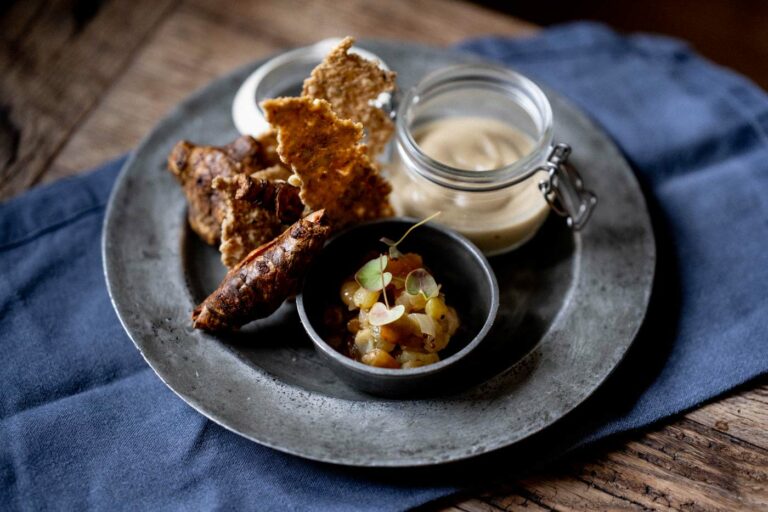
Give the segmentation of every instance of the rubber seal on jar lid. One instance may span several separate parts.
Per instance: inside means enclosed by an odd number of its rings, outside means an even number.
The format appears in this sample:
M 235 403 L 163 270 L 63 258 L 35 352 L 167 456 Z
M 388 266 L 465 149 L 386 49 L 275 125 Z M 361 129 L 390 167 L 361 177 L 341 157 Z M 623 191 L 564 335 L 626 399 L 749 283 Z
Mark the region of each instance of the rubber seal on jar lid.
M 242 135 L 258 135 L 269 130 L 270 126 L 266 120 L 259 104 L 262 100 L 274 97 L 299 95 L 304 80 L 332 49 L 343 40 L 339 38 L 330 38 L 318 42 L 312 45 L 281 53 L 257 68 L 243 83 L 235 95 L 232 107 L 232 117 L 236 128 Z M 381 68 L 385 70 L 390 69 L 381 58 L 369 51 L 353 46 L 350 51 L 366 59 L 378 61 Z M 385 93 L 377 99 L 377 103 L 388 103 L 391 97 L 390 93 Z

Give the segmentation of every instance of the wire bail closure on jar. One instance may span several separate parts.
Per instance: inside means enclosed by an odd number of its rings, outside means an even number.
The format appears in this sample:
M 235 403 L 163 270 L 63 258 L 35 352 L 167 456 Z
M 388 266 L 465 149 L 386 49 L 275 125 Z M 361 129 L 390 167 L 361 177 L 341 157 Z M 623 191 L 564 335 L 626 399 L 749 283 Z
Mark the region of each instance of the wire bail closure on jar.
M 597 197 L 592 191 L 585 189 L 581 176 L 571 164 L 567 161 L 571 151 L 570 145 L 563 143 L 558 143 L 553 148 L 545 164 L 537 170 L 547 171 L 548 177 L 539 183 L 539 188 L 553 211 L 565 218 L 568 226 L 575 231 L 582 229 L 589 219 L 597 203 Z

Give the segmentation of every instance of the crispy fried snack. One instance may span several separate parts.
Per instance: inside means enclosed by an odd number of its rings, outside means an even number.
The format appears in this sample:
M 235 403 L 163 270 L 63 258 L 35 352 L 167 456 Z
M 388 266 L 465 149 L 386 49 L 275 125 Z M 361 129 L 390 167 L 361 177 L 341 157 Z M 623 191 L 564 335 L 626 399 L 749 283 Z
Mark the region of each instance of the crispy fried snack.
M 260 179 L 270 181 L 287 181 L 293 173 L 285 166 L 282 164 L 272 166 L 253 173 L 249 175 L 255 179 Z
M 324 211 L 317 211 L 298 221 L 278 237 L 253 251 L 235 267 L 230 270 L 218 288 L 192 312 L 193 327 L 210 331 L 234 330 L 255 319 L 267 316 L 274 312 L 285 299 L 296 292 L 299 282 L 308 266 L 321 249 L 329 233 L 329 228 L 324 225 Z
M 231 177 L 241 172 L 241 166 L 231 159 L 223 149 L 213 147 L 195 146 L 186 141 L 179 141 L 168 156 L 168 168 L 176 177 L 181 184 L 188 201 L 188 220 L 192 230 L 199 235 L 202 240 L 211 245 L 215 245 L 220 239 L 220 228 L 224 215 L 224 203 L 218 192 L 212 188 L 212 180 L 218 176 L 225 177 Z
M 275 132 L 271 131 L 263 134 L 256 138 L 246 135 L 240 137 L 231 143 L 223 147 L 228 156 L 243 166 L 247 172 L 254 172 L 277 166 L 287 172 L 291 172 L 284 167 L 277 153 L 277 140 Z
M 266 172 L 262 171 L 250 176 L 243 174 L 232 177 L 216 177 L 212 183 L 213 188 L 223 197 L 226 204 L 224 217 L 221 226 L 221 243 L 219 247 L 222 261 L 228 268 L 233 267 L 252 250 L 269 241 L 282 232 L 285 225 L 291 225 L 301 217 L 304 207 L 299 197 L 299 189 L 288 184 L 284 181 L 272 181 L 255 177 Z
M 312 210 L 325 209 L 333 230 L 355 223 L 392 215 L 393 211 L 388 199 L 391 187 L 379 174 L 377 169 L 368 156 L 365 145 L 359 143 L 363 135 L 361 124 L 338 118 L 327 101 L 301 97 L 266 100 L 262 105 L 267 119 L 276 130 L 279 144 L 277 150 L 283 162 L 291 167 L 300 181 L 302 202 Z
M 188 201 L 188 219 L 191 227 L 207 244 L 214 245 L 218 243 L 221 235 L 221 224 L 225 216 L 226 205 L 222 197 L 211 185 L 215 177 L 229 178 L 242 173 L 250 173 L 266 168 L 270 174 L 261 176 L 265 179 L 273 179 L 282 175 L 284 180 L 290 175 L 290 171 L 282 165 L 276 151 L 277 142 L 275 134 L 271 132 L 257 139 L 247 136 L 242 136 L 230 144 L 222 147 L 197 146 L 185 141 L 180 141 L 172 150 L 168 158 L 168 168 L 181 184 Z
M 354 42 L 354 38 L 348 36 L 332 50 L 304 82 L 302 95 L 317 99 L 323 99 L 331 103 L 334 111 L 339 117 L 362 123 L 367 133 L 367 142 L 369 155 L 373 160 L 385 147 L 394 130 L 394 126 L 388 114 L 380 108 L 372 104 L 382 93 L 395 90 L 396 73 L 381 69 L 377 62 L 367 60 L 349 51 Z

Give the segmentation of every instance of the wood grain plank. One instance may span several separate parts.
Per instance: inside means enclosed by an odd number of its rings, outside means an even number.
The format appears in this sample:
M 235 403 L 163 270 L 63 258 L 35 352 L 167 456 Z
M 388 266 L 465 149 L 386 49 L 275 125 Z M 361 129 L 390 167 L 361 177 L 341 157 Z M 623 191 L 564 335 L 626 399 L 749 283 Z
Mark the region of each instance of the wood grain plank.
M 46 6 L 45 0 L 14 1 L 7 9 L 8 9 L 0 18 L 0 40 L 4 46 L 16 44 L 23 34 L 27 33 L 32 28 L 35 21 L 40 16 L 41 12 Z
M 659 431 L 649 433 L 593 461 L 570 465 L 569 471 L 588 484 L 646 507 L 658 510 L 758 510 L 768 508 L 768 452 L 715 431 L 690 420 L 684 419 Z M 536 479 L 528 484 L 538 485 Z
M 460 503 L 442 510 L 446 512 L 499 512 L 504 510 L 478 499 L 471 499 L 465 500 Z
M 416 2 L 397 0 L 385 4 L 352 0 L 330 2 L 260 1 L 230 0 L 219 2 L 197 0 L 180 6 L 149 41 L 109 94 L 62 150 L 42 181 L 48 181 L 89 168 L 132 148 L 170 108 L 190 93 L 215 77 L 281 49 L 310 43 L 327 37 L 353 34 L 363 37 L 409 38 L 433 44 L 448 44 L 470 36 L 492 31 L 509 34 L 521 34 L 533 31 L 533 26 L 466 3 L 423 0 Z M 412 16 L 420 9 L 430 12 L 430 16 Z
M 496 487 L 493 491 L 487 491 L 475 497 L 471 495 L 475 493 L 466 492 L 417 507 L 413 512 L 430 512 L 434 511 L 449 512 L 498 512 L 510 510 L 522 510 L 530 512 L 539 512 L 552 510 L 551 508 L 541 505 L 512 491 L 513 487 L 506 485 Z M 500 496 L 509 499 L 503 502 L 495 497 Z
M 518 485 L 501 489 L 499 493 L 486 498 L 494 505 L 508 511 L 516 511 L 531 510 L 531 505 L 535 506 L 534 510 L 550 510 L 578 512 L 588 510 L 616 510 L 637 511 L 644 510 L 643 506 L 625 498 L 613 495 L 576 478 L 569 476 L 554 478 L 539 478 L 522 482 Z
M 3 19 L 3 26 L 21 27 L 28 25 L 28 30 L 18 29 L 3 40 L 0 50 L 0 169 L 0 198 L 8 197 L 30 186 L 45 172 L 50 162 L 78 125 L 124 68 L 146 36 L 174 5 L 174 0 L 139 0 L 135 2 L 107 2 L 91 10 L 79 8 L 79 4 L 62 0 L 45 4 L 44 8 L 20 7 L 11 9 Z
M 258 38 L 255 32 L 245 32 L 228 28 L 195 8 L 182 5 L 171 15 L 146 44 L 129 67 L 78 131 L 65 146 L 44 179 L 48 181 L 86 169 L 133 148 L 147 132 L 181 100 L 216 77 L 247 63 L 275 52 L 278 48 L 275 44 Z
M 501 486 L 480 498 L 506 510 L 525 510 L 531 503 L 554 510 L 650 509 L 655 510 L 768 510 L 768 451 L 761 444 L 765 441 L 766 385 L 753 390 L 742 392 L 689 413 L 685 418 L 624 443 L 613 443 L 614 447 L 605 453 L 593 452 L 591 457 L 583 455 L 577 460 L 521 480 L 513 485 Z M 461 509 L 464 502 L 454 504 Z
M 352 35 L 362 38 L 392 38 L 441 45 L 451 44 L 467 37 L 492 33 L 518 36 L 534 32 L 536 27 L 527 23 L 469 3 L 454 1 L 416 0 L 395 0 L 387 2 L 372 2 L 364 0 L 349 0 L 329 2 L 305 2 L 301 0 L 290 0 L 251 2 L 247 0 L 228 0 L 225 5 L 207 0 L 189 0 L 213 16 L 217 16 L 228 23 L 244 26 L 285 45 L 307 44 L 324 38 Z
M 768 450 L 768 385 L 765 384 L 754 389 L 737 393 L 722 400 L 717 401 L 689 413 L 686 417 L 703 425 L 761 448 Z
M 219 75 L 281 49 L 310 43 L 327 37 L 354 34 L 364 37 L 416 38 L 432 44 L 446 44 L 493 29 L 509 34 L 521 34 L 535 30 L 532 26 L 472 5 L 459 2 L 420 1 L 415 3 L 401 0 L 386 3 L 386 16 L 375 12 L 382 4 L 356 1 L 320 2 L 267 1 L 255 2 L 236 0 L 221 2 L 197 0 L 180 6 L 151 39 L 110 93 L 66 145 L 42 181 L 50 181 L 94 166 L 134 147 L 145 133 L 173 106 L 193 91 Z M 414 9 L 421 7 L 436 15 L 413 16 Z M 381 23 L 382 17 L 393 19 L 392 23 Z M 455 28 L 457 19 L 467 20 Z

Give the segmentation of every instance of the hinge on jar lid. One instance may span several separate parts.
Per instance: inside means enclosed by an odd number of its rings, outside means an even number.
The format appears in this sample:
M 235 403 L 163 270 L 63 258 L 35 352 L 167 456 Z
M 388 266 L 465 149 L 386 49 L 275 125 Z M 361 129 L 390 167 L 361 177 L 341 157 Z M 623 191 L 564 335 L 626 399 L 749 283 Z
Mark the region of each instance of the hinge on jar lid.
M 547 172 L 548 177 L 539 183 L 539 188 L 550 206 L 559 215 L 565 217 L 569 227 L 578 232 L 588 221 L 597 203 L 597 196 L 592 192 L 584 188 L 583 181 L 578 172 L 566 162 L 572 150 L 568 144 L 558 143 L 552 150 L 545 164 L 539 169 Z

